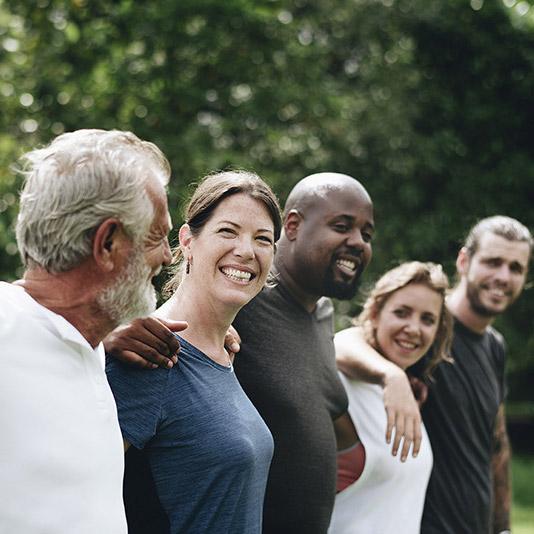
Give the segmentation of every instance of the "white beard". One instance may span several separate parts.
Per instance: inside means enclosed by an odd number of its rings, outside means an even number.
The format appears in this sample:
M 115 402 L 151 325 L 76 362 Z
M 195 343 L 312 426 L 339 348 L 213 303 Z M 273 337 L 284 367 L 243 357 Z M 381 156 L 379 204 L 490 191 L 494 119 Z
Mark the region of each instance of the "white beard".
M 101 292 L 98 298 L 98 303 L 102 312 L 106 313 L 116 325 L 126 323 L 138 317 L 144 317 L 152 313 L 156 308 L 156 293 L 149 277 L 151 270 L 146 263 L 143 253 L 139 249 L 135 249 L 128 259 L 122 271 L 114 282 Z

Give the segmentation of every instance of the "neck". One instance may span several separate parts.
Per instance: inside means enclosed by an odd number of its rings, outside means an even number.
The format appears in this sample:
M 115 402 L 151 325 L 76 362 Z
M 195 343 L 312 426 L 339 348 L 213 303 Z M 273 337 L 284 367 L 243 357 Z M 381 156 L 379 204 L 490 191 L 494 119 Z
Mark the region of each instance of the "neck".
M 43 269 L 37 268 L 29 268 L 22 279 L 13 283 L 21 286 L 34 300 L 47 309 L 61 316 L 75 327 L 93 348 L 117 326 L 99 310 L 96 301 L 98 281 L 94 279 L 94 274 L 83 265 L 65 273 L 50 273 Z
M 484 333 L 488 326 L 493 323 L 494 317 L 483 316 L 474 311 L 466 295 L 466 289 L 461 282 L 448 298 L 447 301 L 447 306 L 450 312 L 462 323 L 471 330 L 480 334 Z
M 296 281 L 297 277 L 292 274 L 292 270 L 284 261 L 283 254 L 278 254 L 275 260 L 275 267 L 278 273 L 278 281 L 308 313 L 311 313 L 314 309 L 321 295 L 313 295 L 305 291 Z M 295 270 L 294 272 L 299 272 Z
M 158 309 L 155 315 L 169 320 L 183 320 L 188 322 L 188 328 L 180 333 L 181 337 L 199 349 L 215 361 L 224 365 L 228 365 L 228 355 L 224 348 L 225 337 L 228 330 L 239 310 L 234 308 L 230 309 L 209 301 L 206 296 L 192 290 L 187 283 L 183 282 L 172 297 Z

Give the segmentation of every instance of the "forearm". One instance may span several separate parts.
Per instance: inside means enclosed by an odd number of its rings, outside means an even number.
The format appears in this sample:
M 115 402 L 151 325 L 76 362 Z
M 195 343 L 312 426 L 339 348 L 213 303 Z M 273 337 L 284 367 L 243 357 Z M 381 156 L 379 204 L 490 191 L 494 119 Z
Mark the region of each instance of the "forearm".
M 506 428 L 506 422 L 503 405 L 501 406 L 495 423 L 492 458 L 492 464 L 494 481 L 493 518 L 493 532 L 496 534 L 510 529 L 510 513 L 512 497 L 510 475 L 510 463 L 511 457 L 509 441 Z
M 405 461 L 413 442 L 413 455 L 417 456 L 420 446 L 422 437 L 421 424 L 421 417 L 418 404 L 414 397 L 408 377 L 402 369 L 379 354 L 365 341 L 357 328 L 352 328 L 339 332 L 335 337 L 336 359 L 339 369 L 349 377 L 363 381 L 377 384 L 383 387 L 383 399 L 387 417 L 386 442 L 391 443 L 394 428 L 395 434 L 392 446 L 392 454 L 396 455 L 403 439 L 401 461 Z
M 377 384 L 384 387 L 391 376 L 400 376 L 404 374 L 402 370 L 381 355 L 363 339 L 357 328 L 353 328 L 337 333 L 334 339 L 336 351 L 336 362 L 340 370 L 349 377 L 371 383 Z

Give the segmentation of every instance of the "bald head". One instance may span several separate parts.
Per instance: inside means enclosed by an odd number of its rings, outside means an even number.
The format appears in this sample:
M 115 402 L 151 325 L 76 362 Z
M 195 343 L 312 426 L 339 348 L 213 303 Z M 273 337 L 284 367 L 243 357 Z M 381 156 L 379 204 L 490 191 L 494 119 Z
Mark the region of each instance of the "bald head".
M 304 178 L 297 183 L 288 196 L 285 206 L 284 215 L 294 209 L 304 214 L 319 203 L 324 203 L 330 195 L 330 194 L 340 192 L 347 194 L 354 194 L 371 205 L 371 198 L 360 182 L 354 178 L 345 174 L 330 172 L 323 172 L 310 175 Z
M 336 173 L 317 173 L 302 179 L 290 193 L 285 206 L 284 219 L 284 228 L 276 255 L 276 263 L 282 282 L 300 301 L 306 309 L 312 309 L 321 295 L 342 299 L 350 299 L 355 295 L 362 275 L 371 258 L 372 252 L 371 242 L 374 226 L 372 201 L 364 187 L 352 177 Z

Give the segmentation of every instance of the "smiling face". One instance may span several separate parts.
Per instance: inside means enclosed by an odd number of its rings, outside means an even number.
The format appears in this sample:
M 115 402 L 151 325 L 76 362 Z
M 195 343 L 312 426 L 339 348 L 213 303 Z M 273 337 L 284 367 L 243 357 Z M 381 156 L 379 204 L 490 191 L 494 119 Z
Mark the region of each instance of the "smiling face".
M 131 248 L 118 275 L 109 286 L 104 289 L 98 297 L 98 302 L 101 310 L 108 314 L 113 322 L 117 325 L 141 316 L 147 316 L 155 310 L 157 299 L 155 289 L 152 283 L 152 278 L 158 274 L 162 267 L 170 265 L 172 258 L 167 236 L 171 226 L 171 221 L 167 206 L 167 198 L 164 188 L 159 181 L 154 178 L 147 183 L 147 192 L 153 204 L 154 217 L 148 230 L 138 244 L 130 243 Z
M 184 225 L 179 233 L 183 257 L 190 262 L 190 272 L 184 279 L 184 284 L 193 284 L 198 295 L 207 295 L 210 303 L 219 302 L 226 306 L 239 309 L 254 297 L 264 285 L 270 270 L 274 254 L 274 224 L 269 212 L 264 204 L 243 193 L 230 196 L 221 201 L 199 233 L 193 237 L 188 226 Z
M 471 308 L 477 315 L 484 317 L 493 317 L 503 312 L 515 301 L 522 291 L 526 278 L 530 253 L 530 248 L 528 242 L 518 241 L 512 241 L 488 231 L 482 236 L 477 250 L 470 260 L 463 250 L 458 257 L 457 268 L 465 286 L 465 293 Z
M 372 203 L 366 193 L 357 186 L 347 188 L 336 188 L 329 191 L 323 199 L 317 200 L 301 215 L 295 249 L 296 271 L 296 279 L 303 290 L 312 295 L 333 297 L 339 299 L 350 299 L 356 294 L 361 276 L 370 262 L 372 254 L 371 242 L 374 226 Z
M 375 333 L 376 349 L 385 357 L 404 370 L 415 363 L 425 355 L 434 341 L 437 332 L 443 306 L 443 296 L 425 284 L 411 283 L 393 292 L 386 301 L 378 314 L 370 319 Z

